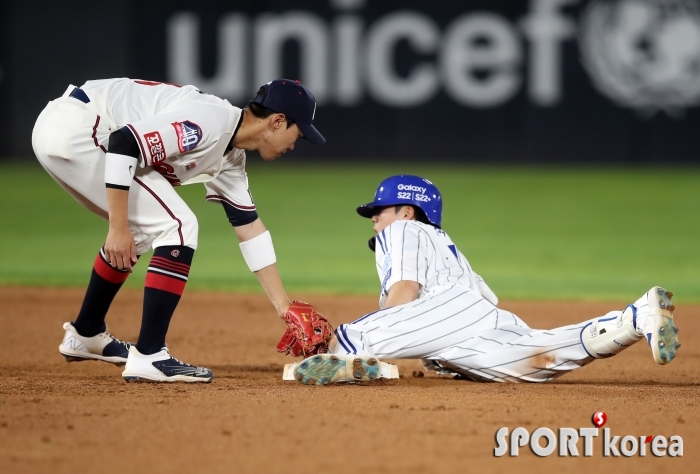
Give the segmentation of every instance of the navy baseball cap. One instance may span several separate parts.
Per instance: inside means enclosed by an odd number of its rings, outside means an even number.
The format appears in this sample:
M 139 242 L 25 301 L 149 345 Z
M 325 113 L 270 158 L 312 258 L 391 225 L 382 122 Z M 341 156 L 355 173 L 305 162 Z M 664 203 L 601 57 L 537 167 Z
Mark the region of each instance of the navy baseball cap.
M 312 122 L 314 118 L 316 109 L 316 100 L 312 93 L 297 80 L 283 79 L 277 79 L 262 86 L 253 101 L 272 111 L 283 114 L 296 123 L 306 139 L 315 144 L 322 144 L 327 141 L 314 126 Z

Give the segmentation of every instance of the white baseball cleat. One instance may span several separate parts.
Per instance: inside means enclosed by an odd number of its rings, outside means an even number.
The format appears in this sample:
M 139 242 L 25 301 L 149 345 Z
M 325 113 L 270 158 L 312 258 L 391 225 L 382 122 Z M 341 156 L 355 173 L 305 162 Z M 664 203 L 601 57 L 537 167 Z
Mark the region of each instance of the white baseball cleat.
M 381 378 L 398 378 L 398 368 L 391 364 L 381 362 L 376 357 L 361 355 L 346 355 L 319 354 L 310 357 L 299 363 L 289 365 L 289 371 L 294 379 L 304 384 L 313 385 L 326 385 L 336 382 L 369 382 Z M 285 375 L 283 379 L 289 379 Z
M 126 364 L 129 349 L 132 344 L 120 340 L 109 334 L 106 330 L 92 337 L 84 337 L 79 334 L 71 322 L 65 322 L 62 328 L 66 331 L 62 342 L 59 346 L 59 352 L 65 357 L 67 362 L 76 362 L 88 360 L 98 360 L 112 363 L 116 365 L 122 365 Z
M 614 311 L 584 326 L 581 332 L 581 341 L 586 351 L 590 356 L 598 359 L 611 357 L 624 350 L 643 338 L 636 328 L 636 311 L 633 305 L 629 305 L 624 311 Z
M 681 345 L 678 341 L 678 328 L 674 325 L 673 314 L 675 308 L 671 300 L 673 293 L 657 286 L 652 288 L 633 304 L 636 311 L 636 325 L 638 333 L 646 337 L 648 343 L 652 350 L 653 358 L 657 363 L 662 365 L 670 363 L 676 356 L 677 352 Z
M 145 355 L 140 353 L 135 346 L 131 346 L 122 376 L 126 382 L 200 382 L 209 383 L 213 378 L 213 373 L 209 369 L 202 367 L 196 367 L 178 360 L 170 355 L 166 346 L 160 351 L 151 355 Z

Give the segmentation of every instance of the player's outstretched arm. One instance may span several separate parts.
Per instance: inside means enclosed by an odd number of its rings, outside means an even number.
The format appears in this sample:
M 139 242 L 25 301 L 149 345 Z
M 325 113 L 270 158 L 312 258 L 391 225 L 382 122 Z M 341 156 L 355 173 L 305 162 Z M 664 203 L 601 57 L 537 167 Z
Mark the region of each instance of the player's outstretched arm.
M 234 227 L 236 233 L 239 240 L 242 253 L 250 269 L 254 273 L 280 317 L 284 318 L 291 304 L 284 288 L 276 266 L 276 258 L 270 234 L 259 218 L 248 224 Z

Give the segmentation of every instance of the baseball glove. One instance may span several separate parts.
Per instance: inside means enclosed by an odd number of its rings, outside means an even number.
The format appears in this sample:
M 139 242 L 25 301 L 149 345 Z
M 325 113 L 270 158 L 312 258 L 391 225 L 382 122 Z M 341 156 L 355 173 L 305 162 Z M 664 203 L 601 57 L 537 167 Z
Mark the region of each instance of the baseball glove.
M 307 357 L 315 354 L 328 352 L 328 346 L 333 334 L 333 328 L 328 322 L 326 317 L 319 313 L 309 304 L 299 301 L 294 301 L 285 315 L 284 319 L 287 324 L 287 329 L 277 345 L 277 350 L 282 353 L 297 356 Z

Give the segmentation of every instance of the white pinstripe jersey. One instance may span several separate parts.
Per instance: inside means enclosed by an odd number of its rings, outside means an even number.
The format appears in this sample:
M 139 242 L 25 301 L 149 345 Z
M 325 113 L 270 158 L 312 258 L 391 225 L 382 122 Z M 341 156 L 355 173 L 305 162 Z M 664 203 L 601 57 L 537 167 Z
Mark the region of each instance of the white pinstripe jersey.
M 377 270 L 381 284 L 380 307 L 384 308 L 386 297 L 390 289 L 396 282 L 405 280 L 418 282 L 421 286 L 419 298 L 440 292 L 456 284 L 469 288 L 480 293 L 478 281 L 481 279 L 471 268 L 467 260 L 443 230 L 417 221 L 399 220 L 388 226 L 376 236 L 375 254 Z
M 195 86 L 179 86 L 162 83 L 124 78 L 87 81 L 81 88 L 86 93 L 98 115 L 107 122 L 113 131 L 126 125 L 133 133 L 141 150 L 140 167 L 152 166 L 173 185 L 203 183 L 207 189 L 207 201 L 224 201 L 240 209 L 247 210 L 256 209 L 249 191 L 245 169 L 246 157 L 245 150 L 234 148 L 227 152 L 227 147 L 242 121 L 242 110 L 215 96 L 201 93 Z

